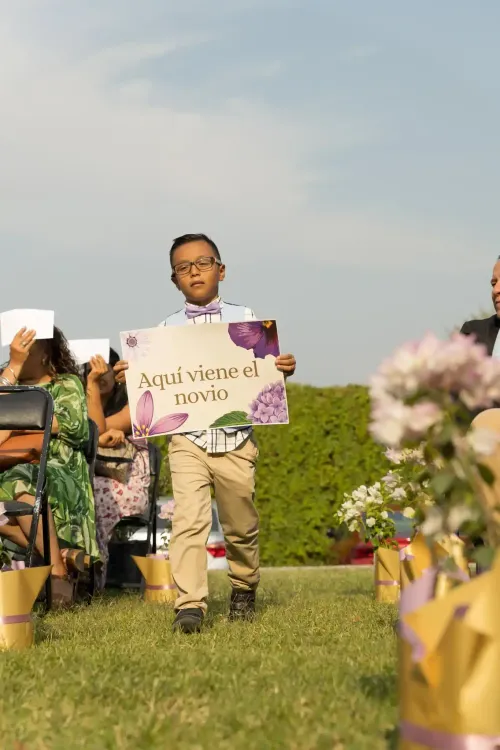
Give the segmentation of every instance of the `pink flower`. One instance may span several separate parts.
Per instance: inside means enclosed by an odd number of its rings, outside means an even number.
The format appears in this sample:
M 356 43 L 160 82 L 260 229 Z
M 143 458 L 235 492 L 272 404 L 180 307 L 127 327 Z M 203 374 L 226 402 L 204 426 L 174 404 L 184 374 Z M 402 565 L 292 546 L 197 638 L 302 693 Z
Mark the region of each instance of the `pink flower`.
M 443 419 L 443 412 L 436 403 L 429 401 L 424 401 L 412 406 L 408 406 L 401 401 L 393 398 L 386 398 L 374 404 L 372 411 L 372 421 L 370 427 L 371 434 L 377 441 L 391 448 L 400 448 L 407 441 L 415 442 L 424 439 L 429 429 L 437 425 Z
M 134 439 L 146 438 L 167 433 L 177 429 L 184 424 L 189 415 L 186 413 L 172 414 L 162 417 L 153 424 L 154 408 L 153 396 L 147 389 L 138 401 L 136 411 L 136 421 L 133 425 L 133 435 Z
M 500 362 L 488 358 L 486 350 L 482 345 L 476 344 L 472 338 L 457 334 L 447 341 L 441 341 L 432 334 L 428 334 L 420 341 L 406 344 L 398 349 L 392 357 L 383 362 L 373 379 L 371 385 L 372 397 L 376 399 L 386 395 L 405 400 L 424 390 L 438 390 L 462 394 L 476 405 L 479 399 L 482 405 L 488 406 L 500 392 Z
M 175 507 L 175 502 L 172 498 L 166 502 L 162 504 L 159 514 L 159 518 L 170 521 L 172 521 L 174 513 Z

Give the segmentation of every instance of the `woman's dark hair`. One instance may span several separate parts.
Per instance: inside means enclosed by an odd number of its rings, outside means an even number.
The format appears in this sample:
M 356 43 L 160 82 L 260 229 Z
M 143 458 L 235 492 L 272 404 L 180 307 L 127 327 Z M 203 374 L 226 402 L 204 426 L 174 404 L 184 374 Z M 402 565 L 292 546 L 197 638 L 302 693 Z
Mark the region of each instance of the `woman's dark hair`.
M 128 399 L 126 387 L 124 384 L 119 384 L 115 382 L 114 388 L 104 408 L 104 414 L 106 418 L 121 411 L 128 403 Z M 117 352 L 112 348 L 110 348 L 110 354 L 109 363 L 112 368 L 116 365 L 120 358 Z
M 50 375 L 54 379 L 61 375 L 70 374 L 80 377 L 80 373 L 78 365 L 69 347 L 68 342 L 61 330 L 54 326 L 53 339 L 41 340 L 39 342 L 42 347 L 46 357 Z
M 114 387 L 109 397 L 106 404 L 103 408 L 105 418 L 111 416 L 121 411 L 128 403 L 128 399 L 126 385 L 115 383 Z M 120 359 L 118 353 L 112 348 L 110 348 L 109 364 L 112 369 Z M 85 364 L 83 371 L 83 377 L 84 385 L 86 385 L 87 379 L 90 369 L 90 364 Z

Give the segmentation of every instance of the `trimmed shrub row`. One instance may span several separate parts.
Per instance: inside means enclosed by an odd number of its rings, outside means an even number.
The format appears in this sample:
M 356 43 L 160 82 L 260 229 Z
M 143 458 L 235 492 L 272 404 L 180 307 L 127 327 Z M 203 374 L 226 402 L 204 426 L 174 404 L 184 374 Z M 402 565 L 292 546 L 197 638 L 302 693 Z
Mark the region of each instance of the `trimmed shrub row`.
M 342 501 L 344 493 L 360 485 L 374 483 L 387 471 L 388 465 L 382 450 L 368 435 L 369 397 L 366 387 L 354 385 L 343 387 L 317 388 L 312 386 L 290 385 L 288 389 L 290 425 L 256 428 L 255 432 L 261 450 L 257 474 L 257 503 L 261 520 L 261 561 L 263 565 L 277 566 L 332 563 L 334 558 L 326 531 L 331 524 L 333 515 Z M 162 494 L 171 494 L 168 464 L 164 461 L 164 472 L 162 476 Z M 166 455 L 166 440 L 160 439 L 160 444 Z

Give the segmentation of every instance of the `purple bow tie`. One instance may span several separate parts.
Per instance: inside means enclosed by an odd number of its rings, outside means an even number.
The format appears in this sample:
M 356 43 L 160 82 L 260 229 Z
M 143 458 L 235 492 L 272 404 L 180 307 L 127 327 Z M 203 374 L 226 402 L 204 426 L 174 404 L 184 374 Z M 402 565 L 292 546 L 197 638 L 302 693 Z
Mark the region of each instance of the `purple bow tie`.
M 187 318 L 192 319 L 197 317 L 201 315 L 210 314 L 219 314 L 221 311 L 220 301 L 212 301 L 209 305 L 205 306 L 200 306 L 194 305 L 190 303 L 186 303 L 185 309 Z

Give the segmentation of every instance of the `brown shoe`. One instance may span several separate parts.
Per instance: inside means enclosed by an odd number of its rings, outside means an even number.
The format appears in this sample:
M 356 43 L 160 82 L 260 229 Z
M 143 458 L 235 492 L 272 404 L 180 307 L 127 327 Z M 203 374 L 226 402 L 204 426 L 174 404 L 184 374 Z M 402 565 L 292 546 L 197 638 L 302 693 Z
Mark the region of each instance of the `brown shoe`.
M 51 580 L 52 594 L 52 606 L 56 609 L 68 609 L 75 603 L 75 580 L 68 577 L 60 577 L 52 576 Z
M 83 573 L 87 569 L 86 564 L 86 557 L 88 557 L 83 550 L 77 549 L 64 548 L 60 550 L 61 557 L 68 572 L 74 572 Z

